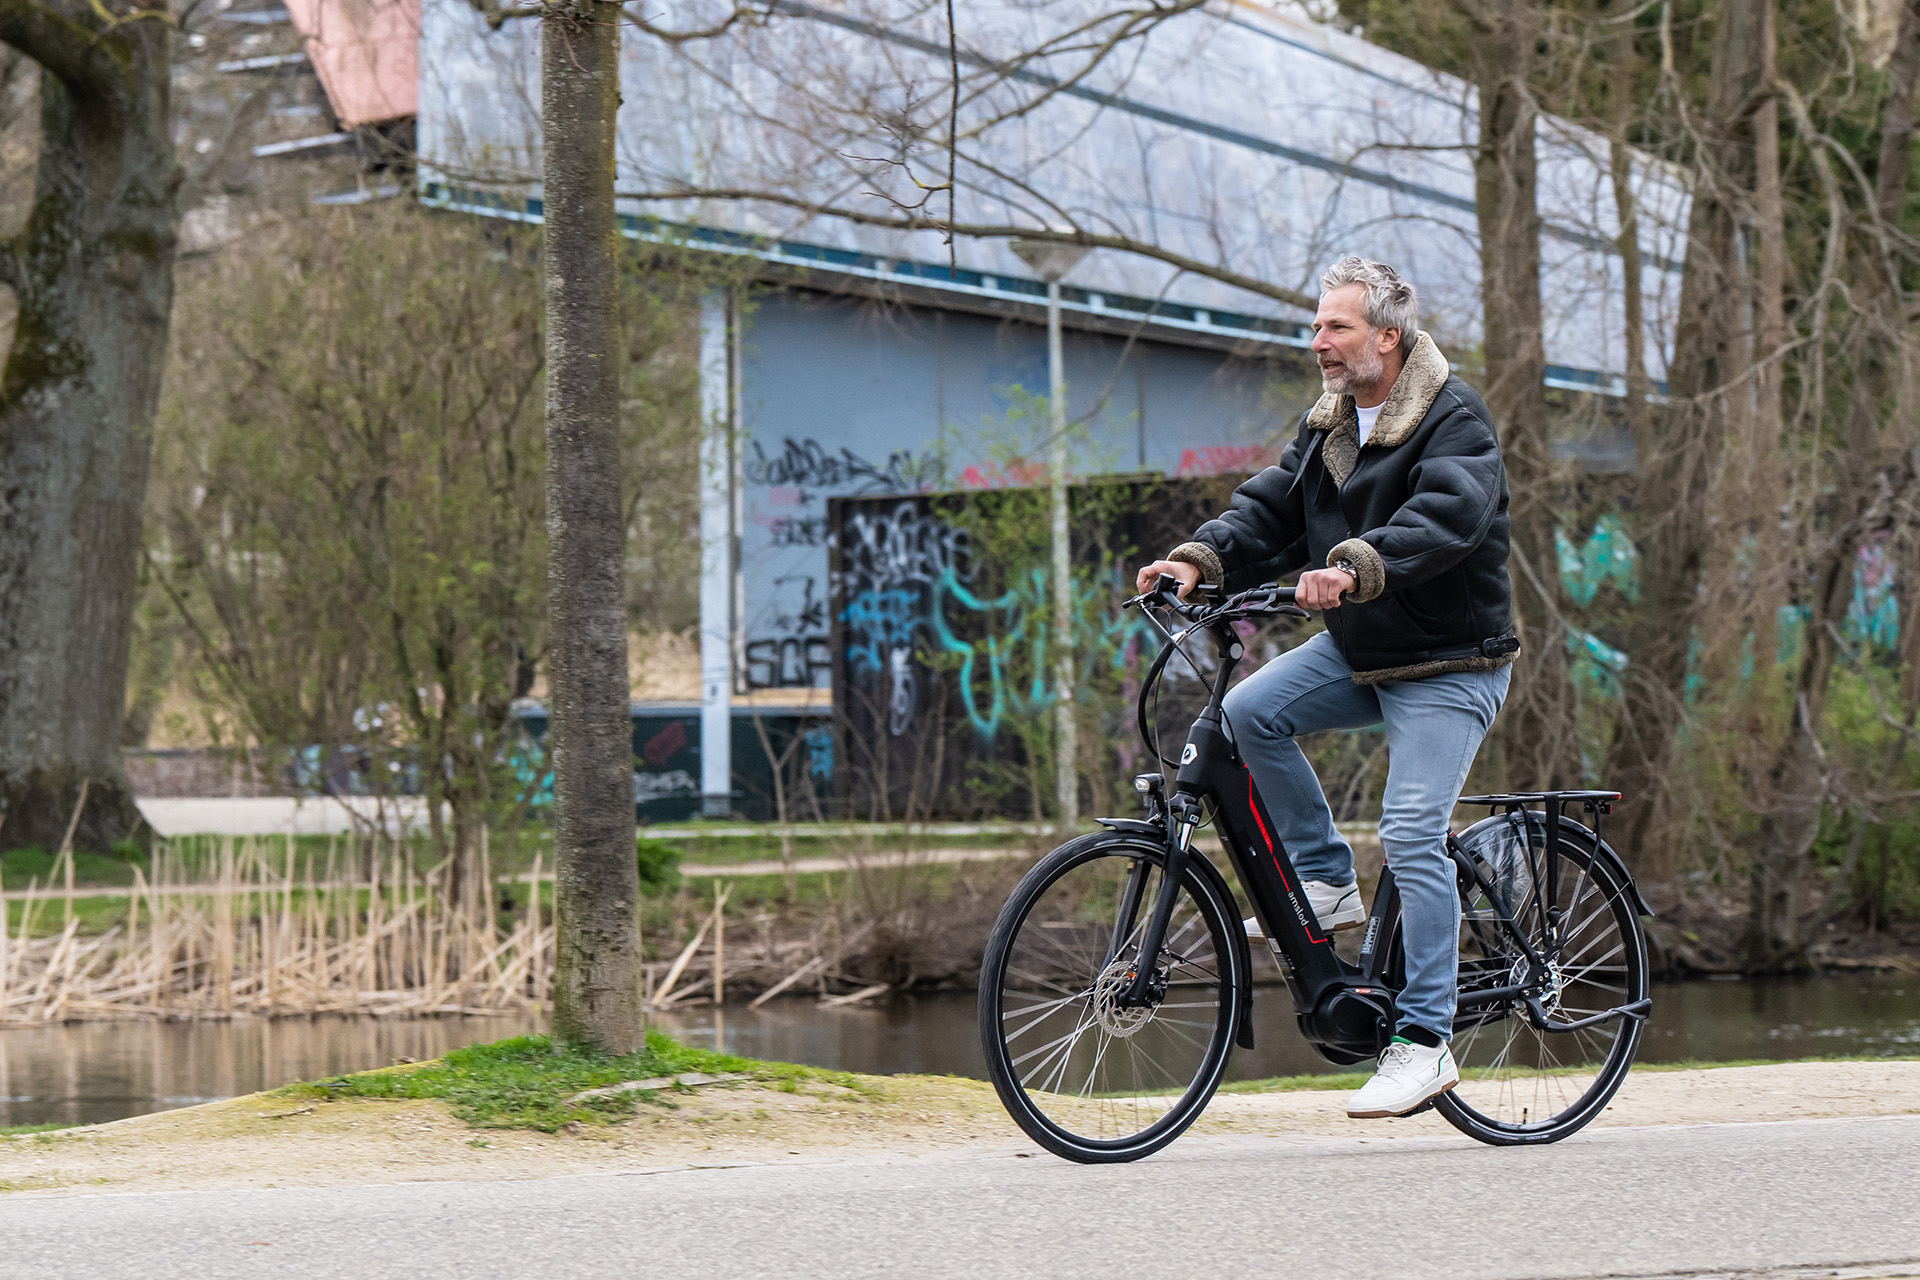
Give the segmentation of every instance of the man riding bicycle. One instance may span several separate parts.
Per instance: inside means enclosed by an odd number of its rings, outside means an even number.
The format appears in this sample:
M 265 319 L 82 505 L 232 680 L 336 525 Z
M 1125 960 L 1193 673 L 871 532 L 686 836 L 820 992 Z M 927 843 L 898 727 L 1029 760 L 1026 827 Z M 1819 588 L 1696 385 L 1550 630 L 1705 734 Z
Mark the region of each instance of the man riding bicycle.
M 1164 573 L 1179 579 L 1183 596 L 1199 582 L 1238 591 L 1302 569 L 1295 601 L 1324 615 L 1325 630 L 1260 669 L 1227 694 L 1223 712 L 1321 925 L 1337 931 L 1365 922 L 1351 854 L 1295 738 L 1306 733 L 1384 725 L 1390 754 L 1378 834 L 1402 898 L 1406 972 L 1395 1034 L 1370 1081 L 1347 1101 L 1350 1117 L 1406 1115 L 1459 1081 L 1448 1043 L 1454 1022 L 1460 902 L 1445 842 L 1450 817 L 1476 753 L 1505 697 L 1518 642 L 1511 632 L 1507 487 L 1498 441 L 1483 399 L 1455 375 L 1429 335 L 1419 331 L 1416 290 L 1385 264 L 1348 256 L 1324 274 L 1312 345 L 1325 389 L 1279 460 L 1237 488 L 1230 509 L 1137 576 L 1142 594 Z

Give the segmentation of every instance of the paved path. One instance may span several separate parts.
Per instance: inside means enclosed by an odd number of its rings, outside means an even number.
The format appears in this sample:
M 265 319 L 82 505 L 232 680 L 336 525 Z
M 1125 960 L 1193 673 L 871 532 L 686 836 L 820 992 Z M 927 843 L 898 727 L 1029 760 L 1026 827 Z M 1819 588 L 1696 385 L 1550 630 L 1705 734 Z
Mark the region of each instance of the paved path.
M 1593 1131 L 1544 1149 L 1489 1149 L 1461 1139 L 1190 1138 L 1143 1164 L 1085 1169 L 1022 1149 L 568 1177 L 529 1182 L 423 1183 L 319 1189 L 12 1197 L 0 1200 L 0 1272 L 39 1280 L 270 1277 L 629 1280 L 644 1276 L 807 1277 L 1288 1277 L 1420 1276 L 1423 1280 L 1679 1276 L 1920 1276 L 1920 1117 Z
M 198 834 L 233 835 L 342 834 L 354 831 L 416 829 L 426 826 L 425 803 L 418 797 L 401 797 L 380 801 L 370 797 L 230 797 L 184 798 L 139 798 L 137 805 L 155 831 L 163 837 Z M 972 838 L 982 836 L 1029 836 L 1053 839 L 1052 825 L 1014 822 L 916 823 L 910 828 L 900 823 L 795 823 L 792 835 L 804 839 L 867 837 L 891 840 L 911 835 L 925 839 Z M 777 838 L 781 831 L 777 823 L 737 824 L 658 824 L 643 829 L 651 837 L 696 843 L 705 839 Z M 1377 826 L 1371 822 L 1343 823 L 1338 828 L 1351 839 L 1373 840 Z
M 427 822 L 425 803 L 418 797 L 401 797 L 383 800 L 366 797 L 275 797 L 175 798 L 139 798 L 136 803 L 150 827 L 162 837 L 202 834 L 245 836 L 274 835 L 336 835 L 354 832 L 384 831 L 389 834 L 423 828 Z

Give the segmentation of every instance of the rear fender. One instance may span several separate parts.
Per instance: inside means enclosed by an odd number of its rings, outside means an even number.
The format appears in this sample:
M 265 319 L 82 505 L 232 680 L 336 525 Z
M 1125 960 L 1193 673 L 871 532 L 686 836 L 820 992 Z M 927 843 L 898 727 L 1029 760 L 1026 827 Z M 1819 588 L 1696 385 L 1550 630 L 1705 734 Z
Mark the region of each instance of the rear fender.
M 1596 851 L 1596 856 L 1623 885 L 1637 914 L 1648 919 L 1656 915 L 1646 902 L 1620 855 L 1603 840 L 1599 840 L 1591 829 L 1573 818 L 1562 817 L 1558 825 L 1562 836 L 1580 840 Z M 1490 823 L 1507 823 L 1511 819 L 1505 814 L 1494 814 L 1472 825 L 1457 837 L 1463 844 L 1470 833 Z M 1534 810 L 1527 810 L 1529 824 L 1544 839 L 1545 824 L 1543 814 Z

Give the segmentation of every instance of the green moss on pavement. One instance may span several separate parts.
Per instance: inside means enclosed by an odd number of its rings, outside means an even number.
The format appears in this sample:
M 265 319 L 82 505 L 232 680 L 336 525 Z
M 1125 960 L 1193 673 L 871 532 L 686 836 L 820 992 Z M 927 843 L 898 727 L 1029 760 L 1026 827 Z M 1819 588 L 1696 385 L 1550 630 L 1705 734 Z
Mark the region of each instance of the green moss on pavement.
M 791 1093 L 806 1083 L 835 1085 L 861 1096 L 878 1097 L 878 1087 L 870 1080 L 847 1073 L 737 1057 L 685 1046 L 658 1032 L 648 1032 L 645 1050 L 631 1055 L 609 1055 L 535 1034 L 459 1049 L 434 1062 L 385 1069 L 290 1086 L 281 1092 L 290 1096 L 395 1099 L 435 1099 L 447 1102 L 455 1116 L 475 1128 L 523 1128 L 552 1133 L 570 1124 L 602 1124 L 631 1116 L 641 1104 L 673 1106 L 674 1095 L 692 1091 L 678 1085 L 580 1099 L 581 1092 L 624 1082 L 688 1074 L 735 1075 Z

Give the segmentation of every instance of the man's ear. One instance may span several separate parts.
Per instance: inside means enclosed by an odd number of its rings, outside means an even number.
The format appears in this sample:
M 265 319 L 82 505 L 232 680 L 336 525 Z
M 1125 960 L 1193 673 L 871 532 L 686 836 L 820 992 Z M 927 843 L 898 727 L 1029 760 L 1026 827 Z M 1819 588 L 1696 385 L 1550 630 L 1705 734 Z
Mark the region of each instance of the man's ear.
M 1391 340 L 1378 348 L 1382 354 L 1399 346 L 1402 338 L 1402 331 L 1398 328 L 1389 327 L 1377 331 L 1377 340 L 1385 340 L 1391 334 Z

